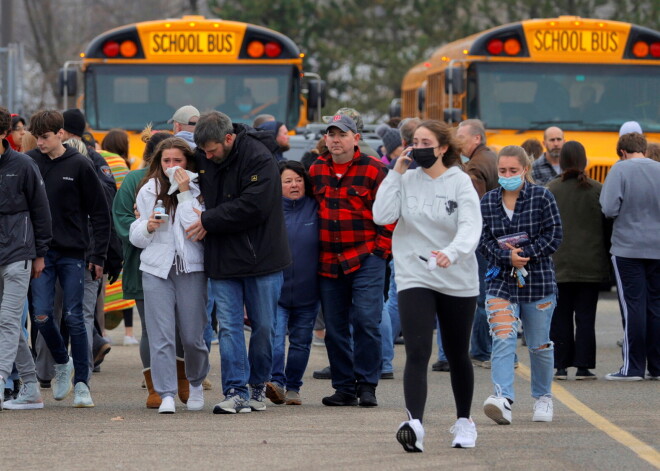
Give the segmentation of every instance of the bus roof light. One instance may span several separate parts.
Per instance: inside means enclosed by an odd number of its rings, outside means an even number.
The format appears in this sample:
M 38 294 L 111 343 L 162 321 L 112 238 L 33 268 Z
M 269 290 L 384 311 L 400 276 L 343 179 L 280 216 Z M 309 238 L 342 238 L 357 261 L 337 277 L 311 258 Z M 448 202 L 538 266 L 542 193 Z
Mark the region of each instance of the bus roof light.
M 494 39 L 490 41 L 489 42 L 487 46 L 487 50 L 490 54 L 494 55 L 498 55 L 502 53 L 503 48 L 503 44 L 502 40 L 498 39 Z
M 651 44 L 650 49 L 651 56 L 655 58 L 660 58 L 660 41 Z
M 123 57 L 130 58 L 134 57 L 137 54 L 138 50 L 137 46 L 134 41 L 128 40 L 122 42 L 120 46 L 120 52 Z
M 510 38 L 505 41 L 504 46 L 504 50 L 507 55 L 511 56 L 515 56 L 519 54 L 521 50 L 521 45 L 519 40 L 514 38 Z
M 637 41 L 634 45 L 632 51 L 634 56 L 639 58 L 643 58 L 649 55 L 649 46 L 646 42 L 642 41 Z
M 110 57 L 113 58 L 117 56 L 119 54 L 120 48 L 119 44 L 115 41 L 108 41 L 103 45 L 102 49 L 103 53 L 106 57 Z
M 278 57 L 281 53 L 282 51 L 282 47 L 279 43 L 274 41 L 269 41 L 265 46 L 265 53 L 267 57 L 272 58 Z
M 250 42 L 247 48 L 248 55 L 252 58 L 259 58 L 263 56 L 265 47 L 263 43 L 259 41 L 255 40 Z

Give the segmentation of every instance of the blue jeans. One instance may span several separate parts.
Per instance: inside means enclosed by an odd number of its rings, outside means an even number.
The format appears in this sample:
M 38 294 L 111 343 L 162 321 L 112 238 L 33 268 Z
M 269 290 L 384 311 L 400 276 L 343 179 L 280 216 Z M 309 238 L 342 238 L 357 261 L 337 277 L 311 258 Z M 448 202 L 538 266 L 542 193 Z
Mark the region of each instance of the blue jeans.
M 69 333 L 71 344 L 71 351 L 75 373 L 74 378 L 74 383 L 82 382 L 87 383 L 89 375 L 89 357 L 87 333 L 83 316 L 84 283 L 86 266 L 85 260 L 65 257 L 55 250 L 51 249 L 47 253 L 45 259 L 45 267 L 40 277 L 31 281 L 33 312 L 32 318 L 48 347 L 56 364 L 66 364 L 69 360 L 65 342 L 53 318 L 55 290 L 55 284 L 58 279 L 62 289 L 62 313 Z
M 382 352 L 383 359 L 382 364 L 382 372 L 393 372 L 393 367 L 392 363 L 395 354 L 394 347 L 394 343 L 401 330 L 401 323 L 398 308 L 398 300 L 397 289 L 395 280 L 394 263 L 390 260 L 390 267 L 391 271 L 390 282 L 388 292 L 388 299 L 384 305 L 381 324 Z
M 204 330 L 203 337 L 206 344 L 208 350 L 211 351 L 211 343 L 213 339 L 215 332 L 212 326 L 212 315 L 214 304 L 214 300 L 211 294 L 211 281 L 209 278 L 207 286 L 208 297 L 206 306 L 207 320 L 207 324 Z
M 268 275 L 212 280 L 209 285 L 209 296 L 215 299 L 219 329 L 219 347 L 221 358 L 221 372 L 223 393 L 227 396 L 232 389 L 243 398 L 247 400 L 249 396 L 247 384 L 260 385 L 270 380 L 271 373 L 275 315 L 283 281 L 283 272 L 279 271 Z M 249 353 L 247 353 L 244 334 L 244 305 L 252 329 L 249 345 Z
M 488 261 L 482 255 L 477 252 L 476 255 L 478 264 L 479 286 L 479 294 L 472 328 L 470 356 L 475 359 L 481 361 L 486 361 L 491 359 L 492 345 L 492 340 L 489 331 L 488 320 L 485 307 L 486 292 L 485 283 L 485 274 L 487 270 Z
M 382 358 L 382 349 L 380 324 L 382 317 L 384 280 L 385 276 L 385 260 L 374 255 L 368 255 L 359 269 L 347 275 L 341 273 L 338 278 L 321 277 L 320 282 L 321 299 L 326 325 L 326 346 L 331 369 L 333 388 L 340 392 L 355 395 L 357 385 L 365 385 L 376 386 L 380 377 Z M 350 323 L 353 327 L 352 335 L 349 327 Z
M 319 309 L 319 302 L 313 305 L 300 308 L 284 308 L 278 304 L 275 322 L 275 335 L 273 345 L 273 361 L 271 381 L 283 386 L 292 391 L 299 391 L 303 383 L 302 379 L 309 360 L 313 328 Z M 287 331 L 289 338 L 289 346 L 285 364 L 285 350 Z
M 436 341 L 438 349 L 438 361 L 442 361 L 446 362 L 448 361 L 444 351 L 441 335 L 441 331 L 438 319 L 436 317 Z
M 486 301 L 491 336 L 493 340 L 491 375 L 495 388 L 495 394 L 514 400 L 515 396 L 513 385 L 514 379 L 514 366 L 517 338 L 518 324 L 522 321 L 530 357 L 531 375 L 531 392 L 533 397 L 550 396 L 554 362 L 554 348 L 553 343 L 550 339 L 550 329 L 552 317 L 556 303 L 556 296 L 553 294 L 537 301 L 529 303 L 513 304 L 506 300 L 488 295 Z

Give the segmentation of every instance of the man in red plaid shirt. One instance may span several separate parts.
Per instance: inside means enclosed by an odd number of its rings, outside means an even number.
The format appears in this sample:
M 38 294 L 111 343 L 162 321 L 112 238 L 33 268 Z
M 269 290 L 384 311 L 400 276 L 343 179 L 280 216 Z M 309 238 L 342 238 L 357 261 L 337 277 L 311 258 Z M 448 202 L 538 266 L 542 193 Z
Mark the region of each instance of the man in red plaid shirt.
M 320 238 L 321 245 L 319 266 L 321 299 L 326 325 L 326 344 L 335 394 L 322 399 L 323 404 L 329 406 L 356 406 L 371 407 L 377 406 L 375 391 L 380 375 L 382 357 L 380 328 L 386 261 L 391 252 L 391 228 L 377 226 L 373 221 L 372 208 L 378 187 L 386 175 L 386 168 L 381 162 L 360 152 L 358 145 L 360 137 L 355 122 L 349 116 L 337 114 L 333 117 L 326 130 L 325 139 L 328 152 L 320 157 L 309 169 L 313 180 L 315 196 L 319 204 Z

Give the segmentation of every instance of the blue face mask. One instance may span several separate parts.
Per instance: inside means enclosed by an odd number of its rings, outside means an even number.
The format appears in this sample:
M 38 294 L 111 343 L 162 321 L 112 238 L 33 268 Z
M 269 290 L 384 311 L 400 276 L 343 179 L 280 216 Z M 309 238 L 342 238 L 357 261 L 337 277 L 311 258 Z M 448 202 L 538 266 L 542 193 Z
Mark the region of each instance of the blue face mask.
M 240 112 L 245 113 L 249 112 L 252 108 L 253 107 L 249 104 L 238 104 L 238 106 L 237 106 Z
M 523 175 L 515 175 L 517 176 L 505 177 L 499 176 L 498 183 L 506 190 L 510 191 L 514 191 L 518 189 L 522 185 L 523 181 Z

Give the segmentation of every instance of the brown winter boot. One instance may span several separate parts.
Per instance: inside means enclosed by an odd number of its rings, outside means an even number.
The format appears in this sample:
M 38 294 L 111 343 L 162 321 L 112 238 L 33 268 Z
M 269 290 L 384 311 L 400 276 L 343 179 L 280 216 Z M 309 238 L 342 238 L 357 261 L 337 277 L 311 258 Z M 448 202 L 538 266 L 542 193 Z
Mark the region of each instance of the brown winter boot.
M 190 386 L 186 376 L 185 369 L 185 364 L 183 359 L 177 357 L 176 361 L 177 371 L 178 392 L 178 396 L 182 403 L 186 404 L 188 399 L 189 395 Z
M 146 403 L 146 408 L 159 408 L 161 404 L 161 399 L 159 395 L 155 391 L 153 385 L 151 374 L 151 368 L 143 369 L 143 374 L 145 379 L 145 383 L 148 391 L 148 397 Z

